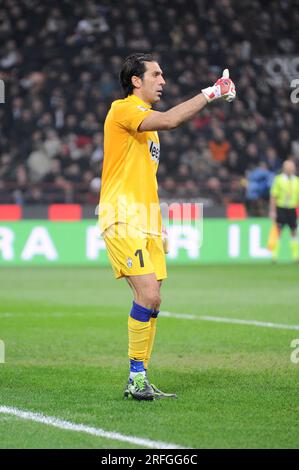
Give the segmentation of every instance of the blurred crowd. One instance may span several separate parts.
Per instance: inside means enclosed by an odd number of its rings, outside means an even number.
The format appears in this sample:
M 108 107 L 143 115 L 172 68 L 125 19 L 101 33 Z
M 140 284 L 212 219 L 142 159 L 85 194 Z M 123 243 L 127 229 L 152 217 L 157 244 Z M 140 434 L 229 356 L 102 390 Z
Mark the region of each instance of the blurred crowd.
M 161 155 L 158 177 L 161 198 L 201 198 L 217 205 L 232 202 L 247 202 L 252 210 L 262 215 L 273 176 L 279 171 L 283 160 L 290 157 L 299 163 L 299 105 L 290 99 L 291 87 L 286 73 L 278 84 L 270 80 L 265 61 L 268 57 L 295 57 L 299 47 L 299 9 L 293 8 L 297 0 L 264 1 L 258 0 L 187 0 L 124 0 L 108 1 L 88 0 L 81 2 L 70 0 L 2 0 L 0 8 L 0 77 L 5 83 L 5 104 L 0 104 L 0 203 L 34 204 L 60 202 L 96 203 L 99 195 L 103 154 L 103 122 L 112 100 L 122 97 L 118 76 L 124 57 L 133 52 L 153 51 L 163 71 L 166 83 L 162 100 L 156 109 L 165 110 L 198 93 L 201 88 L 213 84 L 222 73 L 222 69 L 228 67 L 237 88 L 237 100 L 232 104 L 221 102 L 207 107 L 194 119 L 176 130 L 160 133 Z

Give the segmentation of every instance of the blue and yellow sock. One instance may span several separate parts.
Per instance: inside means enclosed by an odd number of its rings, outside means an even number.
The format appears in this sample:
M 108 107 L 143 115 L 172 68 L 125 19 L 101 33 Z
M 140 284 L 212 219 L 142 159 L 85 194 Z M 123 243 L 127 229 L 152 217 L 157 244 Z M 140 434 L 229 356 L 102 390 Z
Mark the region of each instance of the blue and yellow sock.
M 133 301 L 133 305 L 128 320 L 129 349 L 128 353 L 130 361 L 130 379 L 133 379 L 137 373 L 141 373 L 145 375 L 144 367 L 144 363 L 146 359 L 151 328 L 150 319 L 153 311 L 142 306 Z
M 152 352 L 156 333 L 157 323 L 157 319 L 159 312 L 154 310 L 151 316 L 150 321 L 150 332 L 146 356 L 144 363 L 144 366 L 146 370 L 148 367 Z

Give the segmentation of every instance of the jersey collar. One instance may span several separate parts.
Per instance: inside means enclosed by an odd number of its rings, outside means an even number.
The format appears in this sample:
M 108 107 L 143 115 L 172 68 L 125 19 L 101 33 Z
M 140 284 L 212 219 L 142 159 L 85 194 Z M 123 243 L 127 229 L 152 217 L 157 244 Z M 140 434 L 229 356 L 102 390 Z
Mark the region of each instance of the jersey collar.
M 291 175 L 290 178 L 286 173 L 282 173 L 283 176 L 286 181 L 289 181 L 294 179 L 295 175 Z
M 128 98 L 129 100 L 134 102 L 138 105 L 148 109 L 151 109 L 152 107 L 151 105 L 147 103 L 137 96 L 133 94 L 132 94 L 128 96 Z

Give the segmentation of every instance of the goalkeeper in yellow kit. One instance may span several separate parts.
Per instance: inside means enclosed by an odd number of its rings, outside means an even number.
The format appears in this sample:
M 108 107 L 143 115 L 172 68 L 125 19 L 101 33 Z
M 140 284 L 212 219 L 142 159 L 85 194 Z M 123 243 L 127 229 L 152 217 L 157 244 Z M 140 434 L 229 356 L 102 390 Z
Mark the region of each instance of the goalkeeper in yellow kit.
M 157 319 L 161 302 L 160 289 L 162 281 L 167 276 L 162 237 L 162 225 L 156 176 L 160 154 L 158 131 L 173 129 L 193 117 L 210 102 L 220 97 L 231 102 L 235 97 L 235 87 L 226 69 L 222 77 L 214 85 L 203 90 L 193 98 L 178 105 L 165 112 L 154 111 L 151 106 L 160 100 L 165 82 L 161 68 L 150 54 L 133 54 L 125 59 L 120 75 L 120 81 L 126 98 L 113 102 L 105 120 L 104 131 L 104 159 L 99 210 L 100 225 L 110 259 L 116 278 L 125 277 L 133 291 L 134 299 L 128 319 L 130 373 L 124 394 L 139 400 L 151 400 L 164 397 L 176 397 L 176 395 L 163 393 L 148 380 L 147 370 L 154 343 Z

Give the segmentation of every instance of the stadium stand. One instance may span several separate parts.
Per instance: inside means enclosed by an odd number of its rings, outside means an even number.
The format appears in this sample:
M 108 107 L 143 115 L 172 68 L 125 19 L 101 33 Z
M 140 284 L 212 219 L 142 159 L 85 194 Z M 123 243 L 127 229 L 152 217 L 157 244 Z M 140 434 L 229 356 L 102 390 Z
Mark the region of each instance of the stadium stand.
M 194 95 L 203 87 L 215 82 L 224 67 L 228 67 L 237 87 L 238 99 L 230 107 L 225 103 L 209 106 L 191 122 L 174 131 L 160 134 L 162 154 L 158 176 L 161 198 L 198 198 L 219 205 L 248 202 L 249 206 L 259 192 L 258 185 L 262 181 L 262 200 L 267 200 L 264 178 L 254 178 L 263 170 L 269 178 L 277 172 L 283 160 L 291 157 L 299 164 L 299 105 L 290 99 L 291 90 L 292 66 L 299 68 L 293 60 L 299 49 L 299 9 L 293 8 L 295 2 L 286 0 L 267 2 L 259 1 L 209 0 L 155 0 L 89 1 L 79 2 L 68 0 L 2 0 L 0 11 L 0 78 L 5 82 L 5 104 L 0 104 L 0 203 L 22 205 L 64 203 L 96 204 L 98 200 L 103 152 L 103 122 L 111 101 L 122 96 L 117 77 L 123 57 L 134 51 L 153 51 L 161 65 L 167 84 L 158 110 L 164 110 Z M 258 206 L 257 215 L 263 215 L 263 206 L 254 203 L 252 211 Z M 258 22 L 259 28 L 252 27 Z

